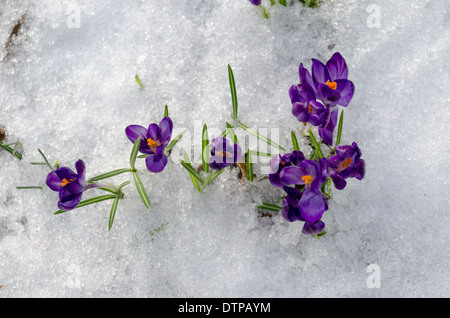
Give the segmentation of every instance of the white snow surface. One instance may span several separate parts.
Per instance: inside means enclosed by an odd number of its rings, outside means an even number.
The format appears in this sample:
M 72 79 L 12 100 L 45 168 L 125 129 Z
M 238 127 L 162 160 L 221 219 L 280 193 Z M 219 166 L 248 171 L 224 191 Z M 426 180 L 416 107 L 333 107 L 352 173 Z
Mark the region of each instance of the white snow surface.
M 246 0 L 156 1 L 151 0 L 47 1 L 6 0 L 0 3 L 0 43 L 6 43 L 18 20 L 26 13 L 23 24 L 9 46 L 0 46 L 0 125 L 6 129 L 8 142 L 21 141 L 25 151 L 21 161 L 0 150 L 0 297 L 424 297 L 450 297 L 449 141 L 450 5 L 447 0 L 373 0 L 323 1 L 320 8 L 272 6 L 268 21 Z M 274 203 L 283 192 L 272 187 L 267 179 L 251 184 L 239 181 L 236 168 L 229 168 L 201 194 L 195 190 L 185 169 L 179 164 L 180 150 L 199 146 L 204 122 L 214 131 L 224 130 L 226 121 L 232 122 L 227 65 L 231 64 L 236 81 L 240 121 L 256 129 L 279 130 L 279 143 L 291 151 L 290 130 L 301 135 L 303 125 L 292 116 L 288 88 L 298 82 L 298 68 L 300 61 L 310 68 L 312 57 L 326 62 L 337 50 L 345 57 L 356 92 L 345 113 L 342 143 L 357 142 L 367 163 L 365 180 L 350 179 L 344 191 L 333 190 L 328 210 L 324 215 L 327 234 L 319 239 L 301 234 L 302 222 L 289 223 L 278 214 L 263 218 L 257 207 L 263 200 Z M 133 183 L 124 189 L 125 197 L 120 201 L 112 230 L 108 231 L 110 200 L 55 216 L 58 194 L 45 187 L 41 190 L 17 190 L 17 186 L 44 185 L 49 168 L 29 164 L 41 160 L 38 148 L 52 161 L 73 169 L 78 158 L 86 162 L 88 177 L 128 166 L 131 145 L 123 130 L 129 124 L 147 125 L 161 120 L 166 103 L 175 127 L 174 135 L 188 129 L 162 174 L 148 173 L 142 160 L 137 165 L 153 206 L 149 212 L 142 203 Z M 370 264 L 378 264 L 380 285 L 370 289 Z M 371 27 L 373 8 L 380 10 L 379 28 Z M 133 178 L 128 173 L 110 179 L 115 185 Z M 85 193 L 85 198 L 103 194 L 98 188 Z M 140 76 L 144 89 L 135 82 L 135 73 Z M 304 138 L 300 138 L 302 150 L 309 151 Z

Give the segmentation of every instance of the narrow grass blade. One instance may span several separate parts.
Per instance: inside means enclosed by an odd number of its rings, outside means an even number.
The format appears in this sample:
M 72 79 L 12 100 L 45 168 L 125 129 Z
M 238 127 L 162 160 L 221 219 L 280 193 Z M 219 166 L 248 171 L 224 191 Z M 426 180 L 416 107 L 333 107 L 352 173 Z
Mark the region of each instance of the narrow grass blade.
M 201 192 L 201 189 L 199 183 L 198 177 L 200 177 L 200 176 L 195 169 L 193 169 L 188 156 L 186 152 L 184 152 L 184 161 L 182 162 L 180 161 L 183 166 L 184 167 L 189 171 L 191 171 L 187 168 L 186 167 L 188 166 L 194 170 L 196 174 L 196 176 L 195 177 L 193 173 L 189 172 L 190 177 L 195 188 L 200 192 Z
M 2 148 L 20 160 L 22 159 L 22 154 L 16 150 L 22 147 L 22 144 L 19 142 L 17 142 L 9 144 L 4 144 L 4 143 L 0 141 L 0 148 Z M 14 145 L 13 149 L 12 147 L 11 149 L 11 145 Z
M 343 126 L 344 112 L 342 109 L 338 125 L 338 129 L 336 142 L 335 149 L 339 145 L 341 141 L 342 130 Z
M 165 117 L 169 116 L 168 107 L 169 106 L 165 105 L 164 117 Z
M 118 196 L 116 195 L 110 194 L 112 195 L 104 195 L 88 199 L 80 202 L 80 204 L 75 208 L 80 208 L 88 205 L 100 202 L 107 200 L 114 199 Z M 63 213 L 68 212 L 68 211 L 59 210 L 54 213 L 54 215 L 55 215 Z
M 299 148 L 298 141 L 294 132 L 292 130 L 291 132 L 291 137 L 293 145 L 293 149 L 296 150 L 300 150 Z
M 187 129 L 186 129 L 176 137 L 170 142 L 166 148 L 166 150 L 169 154 L 170 153 L 172 149 L 176 144 L 182 137 L 187 131 Z M 148 156 L 146 154 L 144 158 Z M 141 157 L 140 155 L 139 157 Z
M 43 189 L 43 187 L 41 186 L 24 186 L 20 187 L 16 187 L 16 189 Z
M 133 170 L 137 170 L 135 168 L 135 164 L 138 152 L 140 148 L 141 141 L 141 137 L 138 137 L 136 141 L 135 142 L 130 155 L 130 166 Z
M 203 127 L 202 138 L 202 162 L 203 170 L 205 173 L 209 173 L 209 163 L 206 158 L 208 157 L 208 152 L 209 138 L 206 124 L 205 123 Z
M 233 128 L 232 124 L 231 126 L 228 122 L 226 122 L 227 130 L 226 128 L 227 133 L 226 134 L 230 136 L 230 138 L 235 144 L 238 143 L 238 140 Z
M 134 171 L 134 169 L 128 168 L 122 168 L 124 169 L 119 169 L 94 177 L 88 180 L 88 182 L 93 182 L 101 180 L 108 178 L 125 173 Z
M 150 210 L 151 210 L 151 204 L 149 198 L 147 194 L 144 186 L 137 173 L 137 171 L 134 171 L 133 174 L 134 179 L 136 187 L 137 190 L 145 206 Z
M 230 88 L 232 101 L 233 111 L 233 119 L 237 119 L 238 117 L 238 106 L 236 90 L 235 81 L 232 69 L 230 65 L 228 65 L 228 71 Z
M 54 170 L 52 166 L 50 164 L 46 157 L 40 149 L 38 149 L 39 154 L 40 153 L 44 160 L 47 165 L 50 169 L 52 171 Z
M 203 191 L 208 184 L 209 184 L 222 173 L 223 173 L 225 169 L 220 169 L 222 170 L 218 170 L 211 172 L 205 180 L 201 187 L 200 192 L 204 192 Z
M 111 208 L 108 225 L 108 231 L 110 231 L 112 227 L 114 220 L 118 204 L 120 198 L 117 196 L 114 200 Z
M 138 75 L 136 73 L 135 78 L 136 82 L 140 85 L 139 86 L 143 88 L 144 87 Z
M 273 154 L 261 152 L 253 150 L 249 150 L 249 152 L 253 155 L 265 157 L 271 157 L 275 156 Z
M 262 204 L 257 208 L 273 211 L 277 211 L 277 212 L 281 211 L 282 207 L 277 205 L 271 204 L 266 202 L 262 202 Z
M 322 159 L 324 156 L 320 147 L 320 146 L 316 140 L 311 130 L 309 130 L 309 134 L 311 142 L 312 142 L 314 147 L 316 150 L 317 154 L 319 157 L 319 159 Z
M 286 151 L 285 148 L 284 148 L 266 137 L 262 135 L 250 128 L 240 122 L 238 122 L 238 125 L 243 129 L 251 134 L 255 136 L 259 139 L 265 142 L 270 145 L 275 147 L 283 151 Z
M 199 182 L 203 184 L 204 183 L 204 179 L 200 176 L 198 172 L 194 169 L 190 163 L 187 163 L 182 160 L 180 160 L 180 162 L 184 168 L 188 171 L 191 176 L 195 177 Z
M 247 180 L 249 181 L 253 181 L 254 179 L 253 168 L 252 157 L 251 159 L 252 154 L 251 151 L 247 151 L 245 159 L 246 157 L 247 171 Z
M 126 181 L 122 183 L 118 186 L 118 192 L 120 192 L 122 188 L 123 188 L 131 183 L 131 181 Z

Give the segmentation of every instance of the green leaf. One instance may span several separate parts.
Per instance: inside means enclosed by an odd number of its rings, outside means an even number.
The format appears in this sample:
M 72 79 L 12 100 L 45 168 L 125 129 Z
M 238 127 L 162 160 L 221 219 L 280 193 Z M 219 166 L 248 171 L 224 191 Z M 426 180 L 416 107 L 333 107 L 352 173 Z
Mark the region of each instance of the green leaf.
M 169 115 L 168 111 L 168 107 L 166 104 L 165 106 L 164 117 L 170 116 Z
M 194 169 L 190 163 L 187 163 L 182 160 L 180 160 L 180 162 L 184 168 L 188 171 L 191 176 L 195 177 L 195 179 L 196 179 L 203 184 L 204 183 L 204 179 L 200 176 L 198 172 Z
M 273 154 L 261 152 L 253 150 L 249 150 L 249 152 L 253 155 L 267 157 L 271 157 L 275 156 Z
M 201 188 L 200 191 L 202 193 L 207 185 L 209 184 L 222 173 L 226 169 L 222 169 L 220 170 L 216 170 L 210 173 L 207 177 L 203 183 Z
M 262 135 L 250 128 L 238 121 L 238 125 L 243 129 L 251 134 L 255 136 L 259 139 L 265 142 L 270 145 L 275 147 L 283 151 L 287 151 L 283 147 L 274 142 L 268 138 Z
M 196 189 L 200 192 L 201 192 L 201 187 L 200 189 L 199 181 L 197 178 L 197 176 L 194 176 L 193 173 L 189 172 L 190 177 L 193 184 Z M 184 150 L 184 163 L 188 165 L 196 172 L 195 169 L 193 169 L 188 156 L 186 152 Z M 197 173 L 198 177 L 200 177 L 201 176 Z M 182 165 L 186 168 L 183 164 L 182 162 Z
M 134 179 L 136 188 L 145 206 L 150 210 L 151 210 L 151 204 L 149 198 L 147 194 L 144 186 L 141 180 L 138 175 L 137 171 L 134 171 L 133 174 Z
M 50 169 L 52 171 L 54 170 L 52 166 L 50 164 L 46 157 L 40 149 L 38 149 L 39 154 L 40 153 L 44 160 L 46 164 Z
M 247 171 L 247 180 L 249 181 L 253 181 L 254 179 L 253 168 L 252 157 L 251 159 L 252 154 L 251 151 L 248 151 L 246 154 L 245 159 L 246 157 Z
M 94 177 L 88 180 L 88 182 L 93 182 L 101 180 L 108 178 L 125 173 L 134 171 L 134 169 L 128 168 L 122 168 L 124 169 L 119 169 L 105 173 L 101 175 Z
M 170 153 L 172 149 L 176 144 L 182 137 L 187 131 L 187 129 L 186 129 L 175 138 L 170 142 L 166 148 L 166 150 L 169 154 Z M 146 154 L 144 158 L 148 156 Z M 140 155 L 139 157 L 141 157 Z
M 4 144 L 4 143 L 0 141 L 0 148 L 2 148 L 20 160 L 22 159 L 22 155 L 21 153 L 16 150 L 22 148 L 22 144 L 19 142 L 12 143 L 8 144 Z M 11 147 L 11 145 L 14 145 L 14 147 Z
M 116 195 L 104 195 L 100 196 L 88 199 L 80 202 L 76 209 L 79 208 L 92 204 L 100 202 L 107 200 L 114 199 L 118 196 Z M 68 212 L 68 211 L 59 210 L 54 213 L 54 215 L 55 215 L 63 213 Z
M 141 140 L 141 136 L 140 138 L 139 136 L 135 142 L 130 155 L 130 166 L 133 170 L 133 171 L 137 170 L 135 168 L 135 163 L 139 149 L 140 149 Z
M 122 183 L 118 186 L 118 191 L 120 192 L 122 188 L 123 188 L 131 183 L 131 181 L 126 181 Z
M 142 84 L 140 79 L 138 75 L 136 73 L 135 78 L 136 82 L 140 85 L 139 86 L 143 88 L 144 87 L 143 84 Z
M 238 142 L 238 140 L 233 128 L 232 124 L 231 126 L 227 121 L 226 124 L 227 127 L 226 132 L 227 132 L 226 135 L 229 135 L 231 140 L 233 141 L 233 143 L 237 144 Z
M 300 150 L 299 148 L 298 141 L 294 132 L 292 130 L 291 132 L 291 137 L 293 145 L 293 149 L 296 150 Z
M 311 141 L 312 142 L 314 147 L 316 150 L 317 154 L 319 157 L 319 159 L 322 159 L 324 156 L 321 149 L 320 150 L 320 146 L 316 140 L 310 128 L 309 130 L 309 134 Z
M 233 111 L 233 119 L 237 119 L 238 117 L 238 104 L 236 90 L 235 81 L 232 69 L 230 65 L 228 65 L 228 71 L 230 88 L 232 101 Z
M 341 140 L 342 130 L 343 126 L 343 122 L 344 116 L 343 118 L 344 112 L 342 109 L 338 125 L 338 129 L 336 142 L 335 149 L 340 144 Z
M 203 127 L 202 138 L 202 161 L 203 171 L 206 173 L 210 172 L 209 171 L 209 162 L 207 161 L 208 155 L 208 151 L 209 139 L 208 135 L 207 126 L 205 123 Z
M 19 187 L 16 187 L 16 189 L 43 189 L 43 187 L 41 186 L 23 186 Z
M 111 208 L 108 225 L 108 231 L 110 231 L 112 227 L 114 220 L 118 204 L 120 198 L 117 196 L 114 200 Z
M 277 211 L 277 212 L 281 211 L 282 207 L 277 205 L 271 204 L 266 202 L 262 202 L 262 204 L 257 208 L 273 211 Z

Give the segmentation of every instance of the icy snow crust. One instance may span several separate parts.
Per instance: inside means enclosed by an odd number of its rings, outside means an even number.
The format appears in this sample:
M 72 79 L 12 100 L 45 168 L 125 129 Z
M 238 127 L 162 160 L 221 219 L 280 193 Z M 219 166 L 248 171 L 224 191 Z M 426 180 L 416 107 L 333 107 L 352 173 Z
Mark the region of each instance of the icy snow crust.
M 270 19 L 265 21 L 247 0 L 168 1 L 13 1 L 1 1 L 0 42 L 5 44 L 17 21 L 26 13 L 25 21 L 9 49 L 1 46 L 0 124 L 5 126 L 9 140 L 24 143 L 24 157 L 21 161 L 0 150 L 0 297 L 410 297 L 450 297 L 449 143 L 448 139 L 449 111 L 450 4 L 446 1 L 338 1 L 324 0 L 320 9 L 275 6 L 270 9 Z M 274 202 L 280 194 L 265 180 L 244 186 L 237 178 L 237 169 L 228 169 L 200 195 L 178 161 L 180 148 L 200 144 L 202 124 L 220 131 L 232 119 L 227 64 L 232 66 L 236 80 L 240 120 L 253 128 L 280 129 L 279 143 L 290 150 L 290 129 L 301 135 L 302 125 L 292 116 L 288 88 L 298 82 L 298 66 L 301 61 L 309 68 L 313 57 L 325 61 L 338 50 L 346 60 L 357 91 L 345 113 L 343 143 L 358 142 L 367 165 L 367 176 L 362 182 L 352 178 L 344 191 L 334 190 L 324 220 L 328 234 L 319 239 L 301 234 L 301 222 L 289 223 L 279 215 L 262 218 L 256 207 L 263 201 Z M 127 166 L 131 145 L 123 131 L 128 124 L 148 125 L 161 119 L 166 103 L 178 134 L 186 127 L 189 131 L 162 174 L 147 173 L 143 160 L 137 163 L 153 204 L 150 212 L 146 210 L 132 184 L 125 188 L 126 197 L 120 201 L 112 232 L 107 230 L 111 202 L 107 201 L 55 216 L 57 193 L 48 190 L 16 190 L 16 186 L 43 185 L 49 168 L 29 164 L 41 160 L 37 148 L 42 149 L 50 160 L 72 168 L 77 159 L 86 161 L 88 177 Z M 381 288 L 369 288 L 367 268 L 371 264 L 379 265 Z M 374 3 L 380 10 L 380 28 L 370 28 L 367 21 Z M 80 13 L 79 28 L 69 23 L 74 6 Z M 132 175 L 121 175 L 110 180 L 116 184 L 132 179 Z M 140 88 L 133 77 L 138 73 L 145 88 Z M 302 138 L 301 147 L 308 154 L 309 146 Z M 85 198 L 102 193 L 92 189 Z

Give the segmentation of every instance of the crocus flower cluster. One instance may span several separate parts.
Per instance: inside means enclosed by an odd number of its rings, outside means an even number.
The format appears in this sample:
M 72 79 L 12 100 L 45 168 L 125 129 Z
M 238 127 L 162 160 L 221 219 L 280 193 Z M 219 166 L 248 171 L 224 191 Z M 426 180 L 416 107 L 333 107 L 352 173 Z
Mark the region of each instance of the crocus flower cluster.
M 166 154 L 164 152 L 165 148 L 169 143 L 171 139 L 173 127 L 173 123 L 169 116 L 165 116 L 159 124 L 153 123 L 149 125 L 148 129 L 138 125 L 130 125 L 126 127 L 125 132 L 127 136 L 132 143 L 135 143 L 138 138 L 141 137 L 141 142 L 139 151 L 144 154 L 148 154 L 145 160 L 147 168 L 150 171 L 156 173 L 163 171 L 168 161 Z
M 348 69 L 345 61 L 341 54 L 337 52 L 324 64 L 316 59 L 312 59 L 312 74 L 301 63 L 299 67 L 299 75 L 300 83 L 296 85 L 292 85 L 289 91 L 292 104 L 292 113 L 300 122 L 307 123 L 318 127 L 319 135 L 329 146 L 333 146 L 333 133 L 337 123 L 338 111 L 338 105 L 347 107 L 354 94 L 354 85 L 348 78 Z
M 360 180 L 364 177 L 365 171 L 365 162 L 361 158 L 361 153 L 355 142 L 350 146 L 338 146 L 336 155 L 316 161 L 310 159 L 306 159 L 302 152 L 297 150 L 283 155 L 276 155 L 271 161 L 271 172 L 269 175 L 269 179 L 272 185 L 279 188 L 283 188 L 286 193 L 282 206 L 281 214 L 287 220 L 291 222 L 296 221 L 305 221 L 302 231 L 306 235 L 318 234 L 322 231 L 325 225 L 321 219 L 325 211 L 329 209 L 326 195 L 322 192 L 322 186 L 326 181 L 328 177 L 331 177 L 337 189 L 341 190 L 345 187 L 346 183 L 345 179 L 354 177 Z
M 216 170 L 220 170 L 232 164 L 237 162 L 241 159 L 242 155 L 242 151 L 240 146 L 234 142 L 233 146 L 226 138 L 222 137 L 217 137 L 212 140 L 211 145 L 211 156 L 209 160 L 209 164 L 212 169 Z
M 76 173 L 67 167 L 60 167 L 49 173 L 46 179 L 46 183 L 49 188 L 54 191 L 59 192 L 59 198 L 58 207 L 60 210 L 67 211 L 74 209 L 80 202 L 84 191 L 91 188 L 99 187 L 99 184 L 88 184 L 85 178 L 85 171 L 86 167 L 84 161 L 79 160 L 75 163 Z

